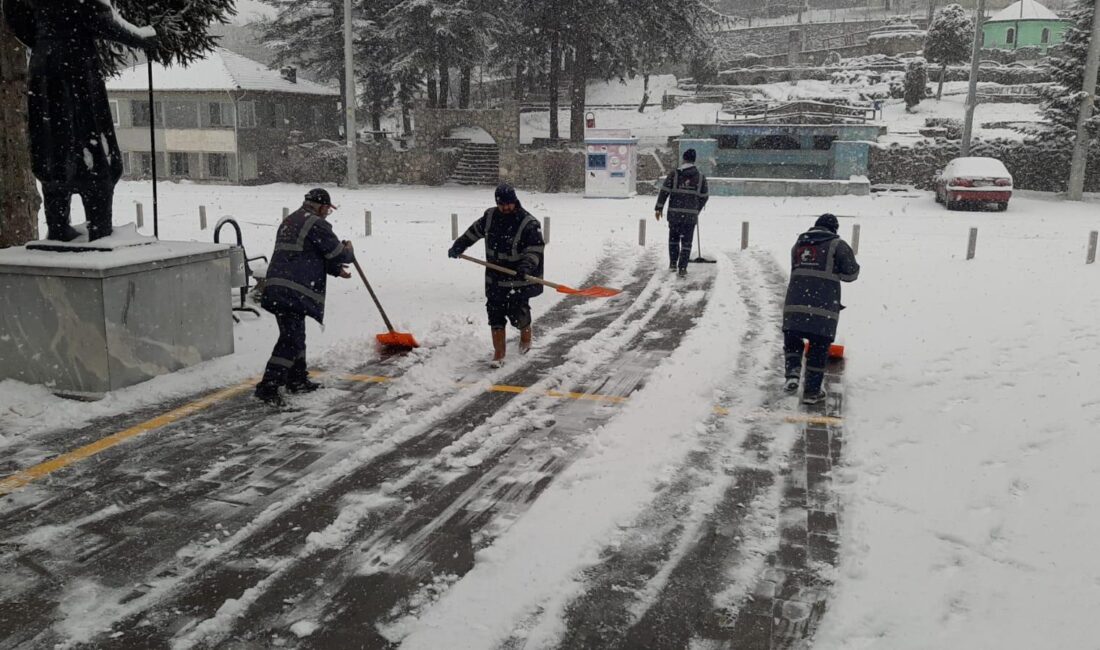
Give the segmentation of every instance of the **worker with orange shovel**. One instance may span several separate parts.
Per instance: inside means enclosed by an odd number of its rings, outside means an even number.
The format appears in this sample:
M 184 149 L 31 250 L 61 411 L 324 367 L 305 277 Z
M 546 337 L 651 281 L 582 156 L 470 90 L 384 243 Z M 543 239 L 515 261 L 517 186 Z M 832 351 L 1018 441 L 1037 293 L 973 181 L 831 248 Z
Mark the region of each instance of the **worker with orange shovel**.
M 455 241 L 448 252 L 450 258 L 459 258 L 467 248 L 481 239 L 485 240 L 487 264 L 485 275 L 486 306 L 493 347 L 492 367 L 498 368 L 503 365 L 506 352 L 505 326 L 507 322 L 520 331 L 519 351 L 526 354 L 531 348 L 533 339 L 531 310 L 528 300 L 543 293 L 543 285 L 528 278 L 543 275 L 544 249 L 545 245 L 538 220 L 523 208 L 513 187 L 505 183 L 495 189 L 495 207 L 490 208 Z
M 306 194 L 302 207 L 286 217 L 279 226 L 260 305 L 275 316 L 279 329 L 279 338 L 267 363 L 263 377 L 254 392 L 257 399 L 275 406 L 284 406 L 284 400 L 279 391 L 282 386 L 294 393 L 316 391 L 321 385 L 309 379 L 305 358 L 306 344 L 305 317 L 309 317 L 323 323 L 327 275 L 351 278 L 345 265 L 356 262 L 352 242 L 339 240 L 325 218 L 335 210 L 327 190 L 316 188 Z

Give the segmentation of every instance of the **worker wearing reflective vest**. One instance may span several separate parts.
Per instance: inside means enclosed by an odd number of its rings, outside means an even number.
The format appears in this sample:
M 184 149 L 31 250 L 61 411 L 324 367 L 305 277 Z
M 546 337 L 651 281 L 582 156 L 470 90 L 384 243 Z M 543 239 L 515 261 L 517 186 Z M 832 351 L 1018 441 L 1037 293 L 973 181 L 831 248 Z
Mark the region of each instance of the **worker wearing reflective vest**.
M 338 240 L 326 218 L 335 210 L 327 190 L 316 188 L 307 193 L 302 207 L 285 217 L 278 230 L 274 251 L 267 272 L 261 307 L 275 315 L 279 330 L 279 337 L 255 394 L 260 400 L 276 405 L 284 404 L 278 388 L 285 386 L 289 392 L 310 392 L 321 386 L 309 379 L 305 359 L 306 345 L 305 317 L 310 317 L 323 324 L 327 276 L 351 277 L 345 266 L 355 260 L 352 242 Z
M 822 386 L 829 348 L 835 338 L 840 312 L 844 307 L 841 303 L 841 282 L 852 282 L 858 278 L 860 267 L 850 246 L 838 236 L 838 220 L 833 214 L 824 214 L 816 220 L 813 228 L 800 235 L 791 252 L 791 276 L 785 300 L 783 319 L 786 389 L 790 393 L 797 390 L 805 345 L 804 341 L 810 342 L 806 356 L 805 383 L 803 390 L 803 402 L 809 404 L 818 403 L 826 398 Z
M 686 149 L 682 155 L 683 165 L 668 174 L 660 190 L 655 208 L 656 218 L 659 221 L 666 202 L 668 200 L 668 211 L 670 270 L 678 271 L 679 276 L 686 275 L 688 262 L 692 248 L 695 229 L 698 223 L 698 217 L 709 198 L 707 180 L 695 165 L 696 153 L 695 149 Z
M 501 184 L 495 191 L 496 207 L 490 208 L 454 242 L 448 253 L 451 258 L 456 258 L 480 239 L 485 239 L 487 261 L 517 272 L 512 275 L 489 269 L 485 271 L 486 306 L 494 351 L 492 366 L 502 366 L 506 351 L 505 330 L 507 321 L 520 331 L 520 352 L 527 353 L 532 345 L 532 319 L 529 299 L 543 293 L 542 285 L 528 279 L 528 275 L 539 277 L 543 275 L 545 245 L 538 220 L 525 210 L 520 203 L 514 188 L 507 184 Z

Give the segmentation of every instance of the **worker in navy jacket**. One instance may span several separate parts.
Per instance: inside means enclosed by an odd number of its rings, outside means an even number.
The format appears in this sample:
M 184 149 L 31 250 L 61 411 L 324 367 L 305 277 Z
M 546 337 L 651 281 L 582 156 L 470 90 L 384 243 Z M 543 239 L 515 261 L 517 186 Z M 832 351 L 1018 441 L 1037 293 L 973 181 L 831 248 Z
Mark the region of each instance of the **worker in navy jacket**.
M 485 279 L 486 305 L 494 350 L 492 367 L 501 367 L 505 356 L 505 326 L 508 321 L 520 331 L 520 352 L 527 353 L 532 345 L 532 319 L 529 299 L 543 293 L 542 285 L 531 280 L 527 276 L 541 277 L 543 273 L 544 251 L 545 245 L 538 220 L 522 207 L 513 187 L 505 183 L 496 188 L 495 197 L 496 207 L 490 208 L 454 242 L 448 253 L 450 258 L 456 258 L 480 239 L 485 239 L 487 261 L 514 271 L 515 276 L 486 268 Z
M 327 191 L 318 188 L 309 191 L 301 208 L 285 217 L 278 230 L 274 251 L 268 268 L 261 306 L 276 316 L 280 334 L 255 395 L 261 400 L 276 405 L 284 404 L 278 389 L 284 385 L 289 392 L 309 392 L 321 387 L 318 383 L 309 380 L 305 357 L 306 345 L 305 321 L 306 315 L 323 324 L 327 276 L 351 277 L 344 265 L 354 262 L 355 258 L 351 242 L 338 240 L 326 218 L 335 210 Z
M 668 210 L 670 270 L 677 270 L 680 276 L 686 276 L 688 262 L 692 248 L 695 229 L 698 223 L 698 218 L 709 198 L 707 180 L 695 165 L 696 153 L 695 149 L 686 149 L 683 154 L 683 164 L 677 169 L 670 172 L 662 184 L 655 207 L 656 219 L 660 220 L 667 199 Z
M 805 382 L 803 389 L 803 403 L 810 404 L 821 402 L 825 397 L 822 386 L 829 348 L 835 338 L 840 312 L 844 307 L 841 303 L 841 282 L 852 282 L 858 278 L 860 267 L 850 246 L 838 236 L 838 220 L 833 214 L 825 214 L 817 219 L 813 228 L 799 236 L 791 252 L 791 276 L 785 300 L 783 319 L 786 382 L 785 389 L 789 392 L 797 391 L 805 342 L 810 342 L 806 357 Z

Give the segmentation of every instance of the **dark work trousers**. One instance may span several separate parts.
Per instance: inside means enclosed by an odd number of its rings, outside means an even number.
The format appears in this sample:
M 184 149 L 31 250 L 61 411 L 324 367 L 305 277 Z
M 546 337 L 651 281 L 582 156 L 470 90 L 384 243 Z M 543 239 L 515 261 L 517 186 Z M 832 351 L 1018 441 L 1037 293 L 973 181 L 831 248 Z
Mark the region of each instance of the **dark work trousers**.
M 810 346 L 806 354 L 806 368 L 803 392 L 808 395 L 817 393 L 821 389 L 828 359 L 828 351 L 833 339 L 816 335 L 790 331 L 784 331 L 785 374 L 786 378 L 799 378 L 805 345 L 804 340 L 809 340 Z
M 531 311 L 528 299 L 524 297 L 513 297 L 503 301 L 487 301 L 486 305 L 489 324 L 491 329 L 504 329 L 508 321 L 517 329 L 525 329 L 531 326 L 532 320 Z
M 306 345 L 305 314 L 300 313 L 276 313 L 275 315 L 279 329 L 279 336 L 265 370 L 261 385 L 282 386 L 303 382 L 307 377 L 306 363 L 305 359 Z
M 669 228 L 669 244 L 670 266 L 675 266 L 679 269 L 686 269 L 692 249 L 695 224 L 689 221 L 670 217 L 668 222 Z
M 50 231 L 58 232 L 70 224 L 72 194 L 80 194 L 85 210 L 89 240 L 95 240 L 112 234 L 112 209 L 114 185 L 108 177 L 100 180 L 73 184 L 49 182 L 43 184 L 43 198 L 47 225 Z

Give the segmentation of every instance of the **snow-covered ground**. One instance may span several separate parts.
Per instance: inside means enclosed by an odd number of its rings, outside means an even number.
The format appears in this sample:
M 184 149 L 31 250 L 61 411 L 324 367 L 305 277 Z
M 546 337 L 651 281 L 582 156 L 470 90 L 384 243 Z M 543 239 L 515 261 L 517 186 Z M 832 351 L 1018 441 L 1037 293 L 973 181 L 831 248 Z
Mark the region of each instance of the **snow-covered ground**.
M 1084 265 L 1088 231 L 1100 229 L 1098 202 L 1068 203 L 1050 195 L 1019 193 L 1006 213 L 948 212 L 920 192 L 867 197 L 711 199 L 702 222 L 703 253 L 721 258 L 708 312 L 647 390 L 652 399 L 630 403 L 605 430 L 592 432 L 592 454 L 557 480 L 520 524 L 502 535 L 464 578 L 400 631 L 412 642 L 444 629 L 455 647 L 483 647 L 472 641 L 517 628 L 516 612 L 554 611 L 619 522 L 630 521 L 662 478 L 653 469 L 679 462 L 685 450 L 675 431 L 662 443 L 662 428 L 644 429 L 648 442 L 639 445 L 623 432 L 642 431 L 648 418 L 692 422 L 718 391 L 731 388 L 729 367 L 723 367 L 747 323 L 736 288 L 748 277 L 737 274 L 742 220 L 751 222 L 751 245 L 785 265 L 791 243 L 823 211 L 839 214 L 845 238 L 860 223 L 860 281 L 845 287 L 841 339 L 848 346 L 845 465 L 833 479 L 844 492 L 839 581 L 816 642 L 816 648 L 1085 648 L 1097 643 L 1087 622 L 1100 598 L 1100 560 L 1093 550 L 1100 504 L 1100 457 L 1094 435 L 1100 423 L 1099 267 Z M 428 349 L 447 341 L 463 354 L 489 354 L 479 268 L 447 258 L 451 212 L 459 213 L 460 231 L 492 203 L 490 188 L 369 187 L 357 191 L 331 190 L 340 209 L 331 219 L 338 235 L 350 239 L 398 329 L 413 332 Z M 61 427 L 245 380 L 261 370 L 276 335 L 273 320 L 244 315 L 236 330 L 237 353 L 84 404 L 53 398 L 43 388 L 0 382 L 0 449 Z M 649 248 L 661 256 L 665 226 L 652 220 L 653 197 L 611 201 L 521 192 L 521 200 L 534 215 L 553 219 L 545 273 L 556 281 L 577 285 L 608 253 L 629 262 L 645 252 L 637 243 L 638 219 L 649 219 Z M 209 241 L 212 233 L 198 231 L 198 204 L 206 205 L 212 223 L 225 214 L 241 220 L 249 255 L 269 254 L 282 207 L 296 207 L 307 188 L 283 184 L 248 188 L 164 183 L 160 185 L 160 237 Z M 310 359 L 316 365 L 338 370 L 373 358 L 373 335 L 383 327 L 364 290 L 352 279 L 331 282 L 326 328 L 309 325 Z M 534 533 L 554 530 L 560 504 L 587 503 L 587 517 L 565 547 Z M 116 222 L 129 221 L 136 200 L 145 203 L 146 233 L 152 232 L 149 184 L 121 183 L 116 191 Z M 470 601 L 462 584 L 506 584 L 510 587 Z M 979 227 L 977 259 L 965 261 L 968 229 Z M 550 293 L 534 302 L 536 318 L 561 297 Z M 363 237 L 363 210 L 373 211 L 373 237 Z M 749 377 L 767 385 L 779 377 Z M 553 642 L 553 625 L 539 638 Z

